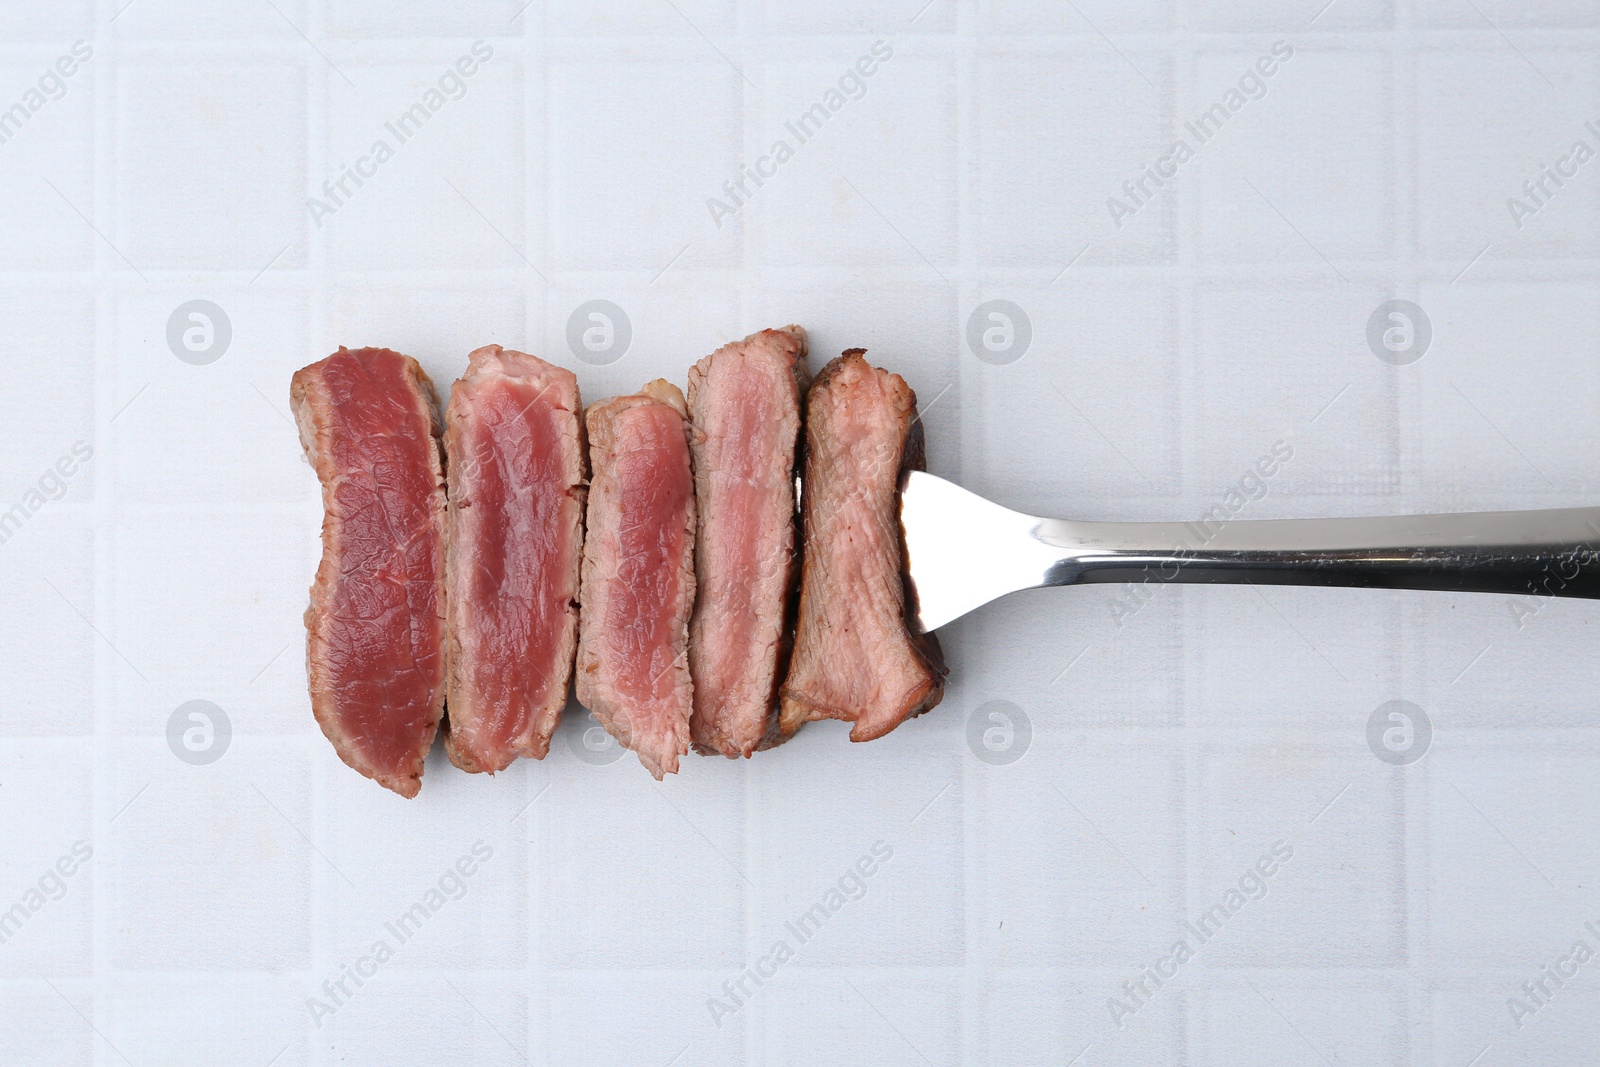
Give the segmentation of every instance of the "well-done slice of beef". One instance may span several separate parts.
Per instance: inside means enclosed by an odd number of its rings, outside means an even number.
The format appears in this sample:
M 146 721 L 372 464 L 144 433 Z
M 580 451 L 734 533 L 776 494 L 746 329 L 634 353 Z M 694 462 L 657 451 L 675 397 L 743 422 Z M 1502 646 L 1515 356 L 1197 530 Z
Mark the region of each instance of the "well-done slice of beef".
M 718 349 L 690 369 L 688 394 L 698 527 L 695 548 L 697 600 L 690 627 L 689 658 L 695 696 L 690 735 L 698 750 L 745 758 L 776 732 L 776 690 L 794 567 L 795 516 L 794 477 L 806 340 L 799 325 L 765 331 Z
M 688 623 L 694 600 L 693 552 L 695 507 L 684 397 L 675 386 L 657 379 L 635 395 L 613 398 L 590 406 L 586 413 L 591 471 L 581 585 L 580 635 L 575 676 L 577 698 L 657 779 L 678 769 L 678 757 L 688 750 L 693 687 L 687 661 Z
M 861 349 L 852 349 L 826 366 L 807 392 L 802 514 L 804 535 L 801 595 L 793 658 L 782 690 L 780 725 L 786 735 L 810 719 L 835 718 L 853 722 L 852 741 L 880 738 L 906 719 L 931 709 L 942 698 L 945 670 L 937 639 L 931 634 L 913 635 L 908 629 L 899 489 L 902 472 L 922 466 L 922 440 L 914 393 L 900 376 L 868 365 Z
M 448 460 L 449 530 L 446 573 L 449 656 L 446 748 L 452 762 L 463 770 L 497 772 L 519 757 L 544 758 L 567 697 L 576 642 L 578 581 L 581 557 L 585 460 L 578 383 L 575 374 L 526 354 L 488 345 L 471 353 L 466 374 L 452 386 L 444 438 Z
M 444 571 L 446 502 L 438 439 L 440 427 L 432 384 L 415 360 L 386 349 L 341 350 L 295 373 L 291 383 L 291 402 L 307 457 L 321 481 L 325 515 L 322 531 L 323 552 L 306 614 L 308 675 L 313 712 L 341 758 L 354 769 L 403 796 L 415 797 L 443 707 L 445 683 Z

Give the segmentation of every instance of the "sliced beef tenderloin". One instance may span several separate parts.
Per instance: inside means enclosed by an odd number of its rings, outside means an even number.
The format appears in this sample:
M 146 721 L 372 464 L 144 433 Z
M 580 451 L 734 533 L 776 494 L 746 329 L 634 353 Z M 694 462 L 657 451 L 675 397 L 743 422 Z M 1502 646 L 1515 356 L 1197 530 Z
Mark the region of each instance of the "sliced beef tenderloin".
M 687 753 L 693 691 L 688 664 L 688 624 L 695 593 L 694 562 L 695 504 L 684 396 L 675 386 L 658 379 L 631 396 L 613 398 L 590 406 L 586 413 L 591 471 L 581 585 L 580 635 L 575 676 L 577 698 L 620 743 L 633 750 L 656 779 L 678 770 L 678 756 Z
M 308 675 L 313 712 L 341 758 L 357 771 L 405 797 L 415 797 L 443 708 L 445 684 L 444 576 L 446 504 L 438 436 L 440 428 L 433 386 L 415 360 L 387 349 L 341 350 L 295 373 L 291 383 L 291 403 L 308 459 L 321 481 L 325 515 L 322 531 L 323 552 L 306 614 Z
M 582 548 L 585 462 L 581 406 L 576 375 L 534 357 L 490 344 L 471 353 L 466 373 L 452 388 L 445 433 L 450 514 L 447 562 L 449 661 L 446 749 L 454 765 L 469 771 L 499 772 L 518 757 L 544 758 L 567 697 L 577 636 L 577 597 Z
M 793 584 L 795 529 L 794 477 L 807 339 L 799 326 L 763 331 L 706 356 L 690 370 L 688 395 L 698 528 L 695 546 L 697 600 L 690 626 L 689 660 L 695 695 L 690 737 L 700 751 L 744 758 L 775 735 L 777 684 L 786 641 L 786 616 Z
M 810 719 L 835 718 L 853 722 L 852 741 L 880 738 L 905 720 L 937 705 L 943 694 L 945 667 L 933 634 L 913 634 L 908 628 L 899 489 L 902 472 L 922 465 L 922 441 L 914 393 L 900 376 L 869 366 L 858 348 L 827 364 L 807 393 L 802 509 L 804 542 L 800 605 L 792 661 L 782 690 L 780 725 L 786 735 Z

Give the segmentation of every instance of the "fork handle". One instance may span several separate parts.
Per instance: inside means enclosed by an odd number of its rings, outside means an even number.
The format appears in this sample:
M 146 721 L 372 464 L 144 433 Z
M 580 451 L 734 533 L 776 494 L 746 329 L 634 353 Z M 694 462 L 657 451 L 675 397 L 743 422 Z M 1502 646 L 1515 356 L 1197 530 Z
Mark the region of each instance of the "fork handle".
M 1600 599 L 1600 507 L 1546 510 L 1328 519 L 1224 520 L 1174 523 L 1126 523 L 1041 519 L 1031 533 L 1043 545 L 1061 549 L 1059 561 L 1049 568 L 1044 585 L 1108 582 L 1242 583 L 1488 592 Z

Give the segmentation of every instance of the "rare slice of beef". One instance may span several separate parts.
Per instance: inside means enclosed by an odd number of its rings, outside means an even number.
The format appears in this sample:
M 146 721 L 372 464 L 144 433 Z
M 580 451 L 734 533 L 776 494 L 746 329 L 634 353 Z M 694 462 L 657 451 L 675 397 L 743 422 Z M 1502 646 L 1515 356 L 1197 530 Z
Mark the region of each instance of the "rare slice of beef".
M 795 514 L 794 481 L 806 339 L 800 326 L 765 331 L 719 349 L 690 369 L 688 394 L 698 527 L 695 548 L 697 600 L 690 627 L 689 656 L 695 702 L 690 735 L 698 750 L 745 758 L 775 735 L 777 686 L 794 570 Z
M 464 770 L 497 772 L 520 756 L 544 758 L 567 697 L 576 642 L 578 581 L 581 557 L 585 462 L 578 383 L 574 374 L 526 354 L 491 345 L 472 352 L 466 374 L 452 386 L 445 433 L 450 513 L 447 564 L 449 660 L 446 748 L 452 762 Z
M 806 400 L 806 447 L 802 501 L 804 541 L 800 603 L 793 658 L 782 690 L 780 724 L 785 735 L 812 719 L 835 718 L 853 722 L 852 741 L 880 738 L 906 719 L 935 707 L 943 695 L 945 669 L 936 637 L 908 631 L 899 490 L 902 472 L 922 466 L 922 440 L 914 393 L 900 376 L 870 366 L 855 348 L 827 365 L 809 389 Z
M 633 751 L 657 779 L 678 769 L 678 757 L 688 750 L 693 687 L 687 661 L 688 625 L 695 589 L 693 555 L 695 504 L 684 396 L 675 386 L 657 379 L 635 395 L 613 398 L 591 406 L 586 414 L 591 470 L 581 586 L 580 636 L 576 667 L 576 695 L 608 732 Z
M 306 614 L 308 675 L 313 712 L 341 758 L 354 769 L 403 796 L 414 798 L 443 708 L 445 684 L 444 580 L 446 503 L 438 438 L 440 428 L 433 386 L 415 360 L 386 349 L 344 349 L 295 373 L 291 383 L 291 402 L 307 457 L 321 481 L 325 514 L 322 532 L 323 552 Z

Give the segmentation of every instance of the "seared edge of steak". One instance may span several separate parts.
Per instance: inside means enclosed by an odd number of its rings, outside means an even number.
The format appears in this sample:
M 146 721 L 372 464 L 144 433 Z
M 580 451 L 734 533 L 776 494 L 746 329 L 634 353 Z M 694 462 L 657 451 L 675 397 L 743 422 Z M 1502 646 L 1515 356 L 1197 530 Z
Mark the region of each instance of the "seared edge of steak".
M 431 381 L 415 359 L 384 349 L 365 348 L 352 351 L 342 346 L 336 354 L 298 370 L 291 378 L 290 402 L 303 449 L 320 482 L 324 513 L 321 537 L 323 551 L 310 591 L 310 602 L 304 614 L 307 636 L 306 665 L 313 715 L 342 761 L 358 772 L 408 799 L 419 793 L 426 755 L 431 747 L 444 706 L 446 645 L 443 614 L 444 600 L 445 483 L 439 439 L 442 429 L 438 400 Z M 437 577 L 436 614 L 432 619 L 413 620 L 433 629 L 432 641 L 437 645 L 437 667 L 429 681 L 432 728 L 426 731 L 406 766 L 396 769 L 373 766 L 350 742 L 337 705 L 339 695 L 329 687 L 326 666 L 331 657 L 328 631 L 331 621 L 331 600 L 341 576 L 339 567 L 346 516 L 337 505 L 336 495 L 344 473 L 336 469 L 331 457 L 333 402 L 327 394 L 323 374 L 329 361 L 343 356 L 360 360 L 401 359 L 420 423 L 426 427 L 432 504 L 431 533 L 437 545 L 434 572 Z
M 697 599 L 690 626 L 689 656 L 695 702 L 690 735 L 696 751 L 739 759 L 780 739 L 776 715 L 778 686 L 787 665 L 796 582 L 795 477 L 803 391 L 807 380 L 805 331 L 796 324 L 763 331 L 719 348 L 690 369 L 688 395 L 698 523 L 695 547 Z M 747 389 L 756 389 L 770 405 L 757 411 L 763 427 L 752 427 L 750 414 L 729 408 L 742 403 Z M 728 561 L 740 549 L 727 544 L 733 538 L 770 535 L 775 538 L 770 545 L 750 546 L 755 557 Z M 769 454 L 746 458 L 736 455 L 769 422 L 775 437 L 759 441 Z M 737 464 L 744 472 L 742 482 L 723 472 Z M 741 495 L 750 489 L 762 495 L 753 500 Z
M 452 387 L 443 439 L 451 463 L 447 473 L 449 504 L 446 573 L 449 660 L 447 709 L 442 727 L 447 755 L 453 765 L 470 773 L 498 773 L 518 757 L 543 758 L 567 700 L 577 640 L 578 617 L 577 600 L 581 560 L 587 456 L 581 400 L 576 374 L 528 354 L 489 344 L 470 353 L 467 371 Z M 471 656 L 463 647 L 462 632 L 474 625 L 473 607 L 462 592 L 472 560 L 463 550 L 463 511 L 470 510 L 475 487 L 467 483 L 463 434 L 489 431 L 466 425 L 471 418 L 475 387 L 493 388 L 497 380 L 524 383 L 537 390 L 533 403 L 549 400 L 556 409 L 571 414 L 571 447 L 561 457 L 567 484 L 560 512 L 564 518 L 570 510 L 572 545 L 570 573 L 560 576 L 570 593 L 553 664 L 528 664 L 549 682 L 544 704 L 526 709 L 528 719 L 517 736 L 502 744 L 480 735 L 480 717 L 495 710 L 476 707 L 476 694 L 469 672 Z M 530 589 L 528 596 L 530 601 L 542 591 Z
M 946 669 L 936 635 L 913 633 L 908 598 L 910 589 L 899 510 L 899 488 L 906 471 L 923 467 L 924 447 L 915 394 L 900 376 L 867 365 L 863 349 L 849 349 L 820 372 L 808 392 L 802 504 L 803 553 L 800 601 L 793 658 L 781 694 L 780 728 L 786 736 L 810 719 L 835 718 L 853 722 L 851 741 L 867 741 L 882 736 L 903 721 L 935 707 L 942 698 Z M 887 396 L 895 425 L 892 438 L 879 442 L 891 464 L 878 475 L 892 485 L 839 485 L 845 471 L 820 467 L 833 410 L 848 399 L 831 395 L 838 388 L 858 388 L 870 380 Z M 835 508 L 880 496 L 887 513 L 869 516 L 882 535 L 884 557 L 877 561 L 882 574 L 833 574 L 829 553 L 843 551 L 843 546 L 829 541 L 858 532 L 832 528 Z M 853 596 L 862 598 L 880 633 L 850 633 L 830 612 L 830 607 Z M 874 672 L 871 694 L 855 691 L 842 679 L 852 669 Z M 883 693 L 880 688 L 891 668 L 904 674 L 904 684 Z M 869 544 L 872 531 L 859 531 Z M 876 399 L 855 397 L 856 404 Z

